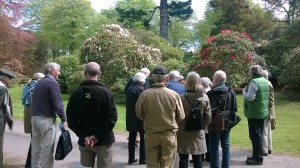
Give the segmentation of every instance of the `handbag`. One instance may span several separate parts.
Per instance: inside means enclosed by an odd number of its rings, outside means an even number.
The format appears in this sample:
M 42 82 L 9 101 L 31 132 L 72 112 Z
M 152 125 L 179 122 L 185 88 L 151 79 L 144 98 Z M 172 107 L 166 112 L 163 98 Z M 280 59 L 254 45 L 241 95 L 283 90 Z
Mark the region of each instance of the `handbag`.
M 238 116 L 235 112 L 231 119 L 232 120 L 229 120 L 228 127 L 229 131 L 231 129 L 238 124 L 241 120 L 240 116 Z
M 220 111 L 215 110 L 212 114 L 212 120 L 210 124 L 208 126 L 208 131 L 213 131 L 213 132 L 217 131 L 220 132 L 224 130 L 225 122 L 224 117 L 224 113 Z
M 70 130 L 65 130 L 62 126 L 62 132 L 59 138 L 56 149 L 55 156 L 55 160 L 62 160 L 71 152 L 73 148 L 71 138 L 69 131 Z

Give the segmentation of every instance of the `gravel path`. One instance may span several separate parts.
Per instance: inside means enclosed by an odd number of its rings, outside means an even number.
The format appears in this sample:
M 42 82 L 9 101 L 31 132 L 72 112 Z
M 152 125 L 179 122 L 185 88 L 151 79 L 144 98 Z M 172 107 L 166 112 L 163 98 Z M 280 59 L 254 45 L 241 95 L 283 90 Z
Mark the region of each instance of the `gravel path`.
M 6 130 L 4 138 L 4 164 L 7 166 L 4 168 L 20 168 L 24 167 L 28 149 L 29 145 L 30 135 L 23 133 L 23 121 L 16 121 L 14 126 L 14 130 L 9 132 L 7 128 Z M 113 168 L 145 168 L 145 165 L 142 166 L 137 164 L 135 165 L 127 165 L 128 154 L 127 151 L 127 138 L 125 134 L 116 134 L 116 142 L 114 143 Z M 300 168 L 300 157 L 287 156 L 274 153 L 264 158 L 264 165 L 254 167 L 271 168 Z M 73 144 L 73 149 L 71 153 L 62 161 L 55 161 L 54 168 L 81 168 L 79 161 L 79 151 L 77 143 L 77 137 L 72 131 L 71 133 Z M 245 165 L 245 161 L 246 157 L 251 155 L 251 151 L 231 149 L 231 168 L 240 168 L 253 167 Z M 209 163 L 205 162 L 203 167 L 209 167 Z M 175 167 L 178 167 L 178 160 L 177 163 Z M 191 163 L 188 167 L 192 167 Z M 57 139 L 59 136 L 57 134 Z

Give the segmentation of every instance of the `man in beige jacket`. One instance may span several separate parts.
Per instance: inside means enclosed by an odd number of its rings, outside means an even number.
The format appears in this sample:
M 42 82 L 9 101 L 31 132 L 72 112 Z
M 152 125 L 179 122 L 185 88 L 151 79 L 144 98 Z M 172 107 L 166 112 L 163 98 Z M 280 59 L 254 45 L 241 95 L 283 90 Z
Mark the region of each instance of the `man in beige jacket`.
M 143 120 L 144 124 L 145 134 L 145 144 L 146 148 L 147 156 L 146 160 L 147 168 L 168 167 L 174 167 L 176 157 L 177 143 L 177 138 L 176 134 L 178 130 L 178 123 L 182 121 L 185 117 L 183 108 L 180 96 L 175 92 L 167 88 L 164 83 L 166 82 L 168 71 L 164 66 L 156 66 L 152 72 L 152 77 L 155 82 L 151 87 L 142 93 L 140 95 L 135 106 L 136 110 L 137 117 Z
M 274 94 L 274 90 L 271 82 L 269 81 L 268 80 L 269 84 L 269 114 L 265 120 L 264 119 L 263 137 L 263 155 L 266 156 L 272 153 L 272 132 L 271 130 L 275 129 L 275 109 L 274 105 L 275 103 Z M 262 72 L 263 78 L 264 76 L 267 80 L 268 78 L 268 72 L 267 70 L 263 70 Z

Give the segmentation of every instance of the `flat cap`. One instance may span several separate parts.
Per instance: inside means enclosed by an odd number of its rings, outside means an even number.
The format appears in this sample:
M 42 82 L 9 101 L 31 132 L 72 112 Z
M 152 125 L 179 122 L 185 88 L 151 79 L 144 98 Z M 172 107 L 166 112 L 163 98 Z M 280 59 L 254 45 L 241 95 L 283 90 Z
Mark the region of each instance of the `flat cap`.
M 14 78 L 15 76 L 16 75 L 12 72 L 6 69 L 2 68 L 0 70 L 0 75 L 4 75 L 10 78 Z
M 152 73 L 153 74 L 157 74 L 164 75 L 168 74 L 168 72 L 167 68 L 161 65 L 156 66 L 153 70 Z

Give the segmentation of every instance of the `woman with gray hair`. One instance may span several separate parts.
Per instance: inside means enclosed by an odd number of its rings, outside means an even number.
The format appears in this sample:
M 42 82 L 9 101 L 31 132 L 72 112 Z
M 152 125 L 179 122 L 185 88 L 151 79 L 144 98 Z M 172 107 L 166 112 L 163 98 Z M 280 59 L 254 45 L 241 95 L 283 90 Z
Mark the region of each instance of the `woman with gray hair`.
M 178 151 L 180 159 L 179 164 L 179 168 L 188 168 L 188 162 L 189 154 L 192 154 L 193 164 L 195 168 L 203 168 L 201 157 L 201 155 L 207 152 L 205 137 L 205 133 L 203 129 L 195 131 L 186 131 L 185 126 L 187 122 L 187 119 L 190 114 L 190 112 L 197 100 L 199 103 L 199 107 L 201 110 L 201 114 L 203 118 L 203 123 L 206 127 L 211 121 L 211 111 L 208 96 L 204 93 L 203 88 L 201 84 L 200 77 L 196 72 L 192 71 L 187 74 L 185 85 L 186 93 L 180 96 L 181 98 L 186 118 L 181 122 L 179 123 L 178 134 L 178 140 L 177 138 L 178 146 Z
M 21 99 L 24 107 L 24 132 L 28 134 L 30 134 L 32 133 L 31 116 L 30 107 L 31 109 L 32 98 L 33 90 L 39 80 L 43 78 L 45 75 L 39 72 L 34 74 L 31 81 L 23 88 L 22 93 Z M 31 144 L 28 151 L 27 160 L 26 158 L 25 168 L 27 168 L 31 167 Z
M 129 153 L 128 164 L 130 164 L 134 163 L 138 161 L 135 157 L 135 149 L 137 134 L 137 132 L 139 132 L 140 138 L 140 147 L 139 164 L 145 164 L 146 162 L 146 155 L 145 148 L 144 135 L 145 133 L 143 125 L 143 121 L 137 118 L 135 109 L 135 105 L 139 96 L 144 90 L 144 84 L 146 79 L 146 75 L 141 72 L 137 72 L 133 78 L 133 82 L 130 87 L 126 90 L 126 129 L 129 133 L 128 152 Z

